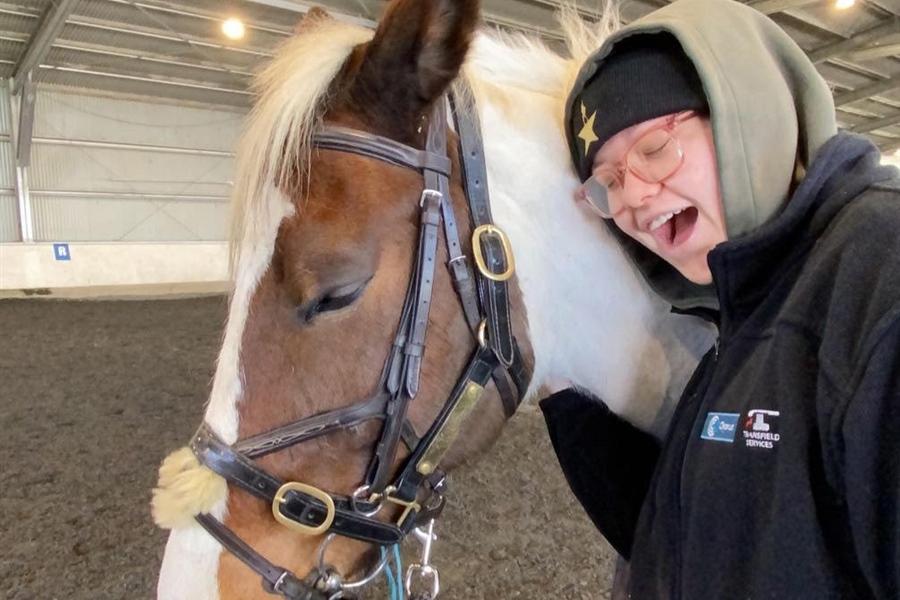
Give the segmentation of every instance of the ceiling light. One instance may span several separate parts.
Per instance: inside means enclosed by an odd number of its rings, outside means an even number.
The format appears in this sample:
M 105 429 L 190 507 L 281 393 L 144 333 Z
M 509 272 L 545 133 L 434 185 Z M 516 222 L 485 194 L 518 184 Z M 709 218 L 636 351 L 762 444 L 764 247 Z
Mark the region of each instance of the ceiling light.
M 836 0 L 835 4 L 836 8 L 842 10 L 847 9 L 851 7 L 855 4 L 855 0 Z
M 224 35 L 230 39 L 236 40 L 244 37 L 245 30 L 244 25 L 240 19 L 232 17 L 223 22 L 222 29 Z

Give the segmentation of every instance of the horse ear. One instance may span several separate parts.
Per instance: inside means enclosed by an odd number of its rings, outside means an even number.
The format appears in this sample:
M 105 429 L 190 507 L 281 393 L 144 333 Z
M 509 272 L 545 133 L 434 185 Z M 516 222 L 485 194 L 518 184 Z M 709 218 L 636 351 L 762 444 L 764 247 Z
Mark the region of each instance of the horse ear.
M 318 24 L 323 20 L 332 18 L 325 9 L 318 6 L 314 6 L 307 11 L 299 20 L 295 26 L 294 31 L 294 35 L 300 35 L 308 31 Z
M 371 42 L 366 49 L 352 86 L 354 97 L 367 102 L 375 101 L 396 111 L 420 112 L 437 99 L 447 88 L 459 73 L 478 23 L 480 8 L 478 0 L 394 0 L 386 10 Z

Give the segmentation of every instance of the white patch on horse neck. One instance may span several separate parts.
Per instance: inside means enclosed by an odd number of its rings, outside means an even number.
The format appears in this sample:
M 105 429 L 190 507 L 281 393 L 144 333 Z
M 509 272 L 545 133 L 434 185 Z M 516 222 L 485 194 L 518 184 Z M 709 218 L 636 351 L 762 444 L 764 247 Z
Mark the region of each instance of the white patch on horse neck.
M 497 86 L 503 86 L 547 95 L 557 98 L 565 91 L 571 65 L 569 61 L 550 51 L 538 40 L 521 34 L 496 32 L 489 34 L 481 34 L 476 36 L 466 62 L 466 73 L 481 81 L 485 81 Z
M 171 530 L 167 543 L 157 586 L 157 600 L 219 600 L 217 577 L 218 564 L 221 547 L 206 531 L 197 526 Z
M 660 432 L 668 412 L 664 402 L 676 398 L 697 361 L 697 348 L 686 347 L 676 331 L 668 306 L 648 289 L 604 224 L 573 199 L 579 182 L 573 172 L 562 128 L 566 87 L 562 85 L 577 66 L 534 44 L 526 48 L 527 61 L 517 54 L 521 50 L 480 38 L 466 70 L 474 78 L 489 176 L 492 208 L 496 223 L 509 233 L 516 256 L 518 279 L 528 315 L 529 331 L 535 355 L 535 375 L 528 394 L 535 394 L 544 380 L 567 380 L 591 390 L 614 410 L 645 430 Z M 501 89 L 501 93 L 478 93 L 489 87 Z M 541 77 L 542 85 L 530 79 L 537 72 Z M 689 346 L 706 344 L 692 341 Z

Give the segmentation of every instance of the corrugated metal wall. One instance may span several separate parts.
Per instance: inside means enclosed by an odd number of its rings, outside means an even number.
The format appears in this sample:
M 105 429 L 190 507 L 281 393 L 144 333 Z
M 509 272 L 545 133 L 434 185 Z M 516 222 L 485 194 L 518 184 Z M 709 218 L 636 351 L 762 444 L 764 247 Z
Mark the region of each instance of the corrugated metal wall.
M 34 133 L 29 181 L 35 241 L 210 241 L 227 239 L 227 206 L 232 168 L 231 152 L 244 118 L 241 113 L 75 94 L 39 88 L 35 108 Z M 1 213 L 0 220 L 7 221 L 6 213 Z
M 15 194 L 15 162 L 11 137 L 12 133 L 9 97 L 9 92 L 6 85 L 0 85 L 0 242 L 19 241 L 18 209 L 17 200 Z

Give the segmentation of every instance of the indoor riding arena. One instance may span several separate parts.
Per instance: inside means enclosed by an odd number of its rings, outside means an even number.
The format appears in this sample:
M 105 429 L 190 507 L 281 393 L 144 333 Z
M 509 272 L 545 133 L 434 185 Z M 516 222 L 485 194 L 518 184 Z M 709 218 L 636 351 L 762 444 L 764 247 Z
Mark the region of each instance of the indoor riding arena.
M 63 301 L 3 300 L 0 307 L 2 390 L 0 460 L 2 466 L 3 548 L 0 596 L 12 600 L 65 598 L 90 600 L 152 597 L 167 535 L 152 523 L 148 504 L 159 464 L 167 453 L 185 444 L 199 424 L 213 371 L 225 314 L 225 296 L 192 299 L 139 301 Z M 567 598 L 607 598 L 614 555 L 569 493 L 551 450 L 540 413 L 527 406 L 507 427 L 498 443 L 480 461 L 454 472 L 448 504 L 438 523 L 433 561 L 438 567 L 446 598 L 540 598 L 560 594 Z
M 229 291 L 229 203 L 235 187 L 234 150 L 255 100 L 251 81 L 312 6 L 324 7 L 337 20 L 374 29 L 388 4 L 383 0 L 33 0 L 0 0 L 0 447 L 0 598 L 7 600 L 110 600 L 155 598 L 169 532 L 155 525 L 150 503 L 163 459 L 189 442 L 203 420 L 227 324 Z M 440 575 L 440 599 L 518 598 L 611 599 L 617 556 L 572 495 L 554 455 L 540 411 L 533 402 L 522 405 L 487 452 L 454 471 L 429 558 Z M 882 151 L 885 163 L 900 161 L 900 0 L 759 0 L 749 4 L 772 17 L 808 55 L 832 88 L 840 126 L 869 137 Z M 555 15 L 564 0 L 482 0 L 484 27 L 536 37 L 562 54 L 566 45 Z M 619 6 L 619 20 L 625 24 L 663 5 L 669 0 L 632 0 Z M 403 597 L 380 575 L 358 595 L 368 600 Z M 599 21 L 602 2 L 581 0 L 573 4 L 583 19 Z M 412 533 L 401 546 L 405 566 L 424 558 Z M 179 565 L 188 574 L 195 565 Z

